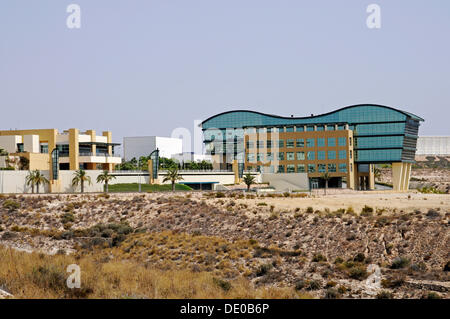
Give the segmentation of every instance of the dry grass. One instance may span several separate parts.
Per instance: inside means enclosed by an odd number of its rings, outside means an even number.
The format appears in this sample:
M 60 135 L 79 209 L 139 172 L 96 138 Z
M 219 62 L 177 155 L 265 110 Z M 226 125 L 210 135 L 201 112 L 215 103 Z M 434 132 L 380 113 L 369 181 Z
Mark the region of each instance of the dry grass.
M 125 261 L 114 259 L 96 258 L 92 255 L 80 256 L 73 256 L 59 255 L 51 256 L 34 253 L 26 253 L 0 247 L 0 287 L 10 292 L 16 298 L 306 298 L 311 296 L 295 292 L 292 288 L 253 288 L 251 282 L 241 277 L 229 282 L 232 288 L 226 289 L 218 283 L 212 273 L 204 272 L 194 272 L 187 270 L 160 270 L 152 268 L 131 260 Z M 82 270 L 81 278 L 82 284 L 80 289 L 67 289 L 66 284 L 67 276 L 66 267 L 71 264 L 78 264 Z

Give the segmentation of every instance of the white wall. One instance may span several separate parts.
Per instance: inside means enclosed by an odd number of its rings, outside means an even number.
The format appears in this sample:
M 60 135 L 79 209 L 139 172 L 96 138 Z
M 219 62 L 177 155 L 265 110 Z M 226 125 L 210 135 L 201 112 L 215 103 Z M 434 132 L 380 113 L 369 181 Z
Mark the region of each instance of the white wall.
M 417 148 L 416 155 L 450 155 L 450 136 L 419 136 L 417 143 Z
M 24 151 L 25 152 L 36 153 L 40 153 L 40 146 L 39 139 L 39 135 L 26 135 L 23 137 Z
M 182 153 L 182 140 L 183 139 L 152 136 L 146 136 L 141 137 L 124 137 L 123 142 L 123 146 L 124 156 L 125 160 L 131 160 L 133 157 L 137 159 L 142 156 L 147 156 L 157 148 L 159 148 L 160 152 L 160 157 L 164 157 L 171 158 L 172 154 Z
M 181 163 L 182 162 L 200 162 L 204 160 L 207 161 L 211 162 L 213 160 L 212 159 L 211 155 L 201 154 L 197 154 L 190 152 L 183 152 L 185 153 L 174 154 L 171 158 Z
M 5 150 L 9 153 L 16 153 L 17 151 L 17 145 L 18 143 L 22 143 L 22 137 L 18 135 L 11 135 L 9 136 L 0 136 L 0 148 L 4 149 Z
M 269 183 L 269 185 L 279 191 L 307 190 L 309 189 L 309 181 L 307 173 L 281 173 L 267 174 L 263 173 L 262 176 L 262 183 Z
M 0 193 L 31 193 L 31 187 L 26 185 L 26 178 L 28 175 L 28 171 L 0 171 Z M 40 193 L 48 192 L 48 186 L 40 185 Z M 49 176 L 49 171 L 40 171 L 48 180 Z

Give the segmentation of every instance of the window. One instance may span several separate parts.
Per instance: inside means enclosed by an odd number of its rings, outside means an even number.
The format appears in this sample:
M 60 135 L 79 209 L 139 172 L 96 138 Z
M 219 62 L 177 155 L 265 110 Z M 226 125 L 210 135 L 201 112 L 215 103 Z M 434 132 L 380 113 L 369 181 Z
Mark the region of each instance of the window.
M 294 148 L 294 139 L 288 139 L 286 142 L 286 147 L 289 148 Z
M 338 125 L 338 130 L 344 130 L 345 126 L 344 128 L 344 125 Z
M 349 145 L 352 146 L 352 139 L 353 138 L 349 137 Z
M 347 152 L 344 150 L 340 150 L 339 153 L 339 159 L 346 159 L 347 157 Z
M 310 131 L 314 131 L 314 126 L 307 126 L 307 129 L 305 130 Z
M 309 138 L 308 140 L 307 138 L 307 147 L 314 147 L 314 140 L 313 138 Z
M 273 154 L 271 152 L 267 152 L 267 161 L 271 161 L 275 158 L 273 158 Z
M 318 125 L 316 130 L 319 131 L 324 131 L 324 126 L 322 125 Z
M 264 154 L 262 153 L 258 153 L 257 156 L 257 161 L 259 162 L 264 161 Z
M 246 131 L 247 134 L 252 134 L 256 132 L 255 128 L 247 128 Z
M 264 133 L 265 132 L 265 128 L 258 128 L 257 131 L 259 133 Z
M 294 127 L 286 127 L 286 132 L 294 132 Z
M 328 151 L 328 157 L 329 161 L 331 158 L 332 160 L 336 159 L 336 151 Z
M 254 142 L 252 141 L 247 141 L 247 149 L 251 149 L 254 148 Z
M 287 173 L 295 173 L 295 165 L 291 164 L 289 165 L 287 165 Z
M 40 146 L 40 153 L 43 153 L 48 154 L 48 143 L 41 143 Z
M 247 161 L 250 162 L 255 162 L 255 155 L 254 153 L 250 153 L 248 154 L 247 155 Z
M 269 133 L 273 132 L 273 129 L 271 128 L 267 128 L 267 133 Z
M 350 164 L 350 172 L 354 171 L 353 170 L 353 166 L 351 162 Z
M 284 160 L 284 152 L 279 152 L 278 155 L 277 159 L 280 160 Z
M 317 154 L 317 159 L 319 160 L 323 160 L 327 159 L 325 157 L 325 151 L 318 151 Z
M 257 148 L 264 148 L 264 141 L 257 141 Z
M 317 138 L 317 146 L 320 147 L 325 147 L 325 138 Z
M 304 173 L 305 171 L 305 165 L 303 164 L 298 164 L 297 167 L 297 172 L 300 173 Z
M 310 160 L 315 160 L 315 152 L 309 151 L 311 152 L 307 152 L 307 159 Z
M 332 163 L 334 164 L 328 164 L 328 172 L 336 172 L 336 164 Z
M 278 169 L 277 172 L 280 173 L 285 173 L 285 170 L 284 165 L 278 165 Z
M 304 139 L 297 139 L 296 142 L 296 147 L 300 148 L 301 146 L 303 149 L 304 145 Z
M 286 157 L 288 161 L 292 161 L 295 160 L 294 152 L 287 152 L 286 155 Z
M 341 146 L 346 146 L 346 138 L 344 137 L 339 137 L 338 140 L 338 145 Z
M 284 146 L 284 139 L 283 141 L 282 139 L 278 141 L 278 146 L 279 148 L 283 148 Z
M 267 144 L 267 148 L 269 148 L 267 149 L 272 148 L 272 141 L 271 140 L 267 140 L 266 142 Z
M 17 143 L 17 153 L 23 153 L 24 151 L 24 144 L 22 143 Z
M 308 172 L 310 173 L 314 173 L 315 171 L 315 164 L 308 164 Z
M 318 172 L 321 173 L 325 173 L 326 171 L 326 165 L 324 164 L 318 164 Z
M 333 125 L 327 125 L 327 131 L 334 131 L 335 130 L 335 126 Z
M 339 171 L 342 172 L 347 172 L 347 165 L 344 163 L 340 163 L 339 166 Z
M 283 127 L 278 127 L 277 130 L 279 132 L 285 132 L 285 128 Z
M 328 138 L 328 147 L 335 147 L 336 145 L 336 138 Z
M 352 159 L 352 150 L 350 150 L 349 153 L 349 158 Z
M 303 152 L 297 152 L 297 160 L 305 160 L 305 153 Z
M 296 126 L 296 132 L 303 132 L 304 130 L 304 126 Z

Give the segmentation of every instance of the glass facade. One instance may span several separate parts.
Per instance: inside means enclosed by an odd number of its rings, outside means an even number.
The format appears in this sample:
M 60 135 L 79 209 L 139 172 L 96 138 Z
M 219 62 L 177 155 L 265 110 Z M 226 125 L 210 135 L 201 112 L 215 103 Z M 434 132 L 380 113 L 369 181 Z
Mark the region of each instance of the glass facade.
M 243 143 L 244 130 L 250 134 L 268 131 L 275 126 L 279 132 L 295 132 L 310 131 L 324 130 L 326 124 L 326 130 L 343 130 L 347 128 L 353 131 L 354 141 L 354 162 L 359 163 L 371 163 L 412 162 L 414 158 L 419 126 L 423 119 L 413 114 L 385 106 L 368 104 L 351 106 L 321 115 L 305 117 L 282 117 L 250 111 L 234 111 L 222 113 L 205 120 L 202 124 L 205 142 L 214 141 L 214 147 L 208 147 L 212 154 L 221 154 L 230 151 L 236 153 L 244 152 L 243 147 L 238 145 Z M 339 137 L 336 142 L 332 137 L 326 141 L 328 147 L 341 146 L 346 146 L 347 140 Z M 306 147 L 315 147 L 315 139 L 307 139 Z M 304 142 L 297 139 L 294 147 L 303 147 Z M 293 147 L 293 141 L 287 140 L 288 147 Z M 278 147 L 284 147 L 284 141 L 280 140 Z M 317 146 L 322 147 L 322 140 L 317 140 Z M 226 146 L 225 141 L 231 144 Z

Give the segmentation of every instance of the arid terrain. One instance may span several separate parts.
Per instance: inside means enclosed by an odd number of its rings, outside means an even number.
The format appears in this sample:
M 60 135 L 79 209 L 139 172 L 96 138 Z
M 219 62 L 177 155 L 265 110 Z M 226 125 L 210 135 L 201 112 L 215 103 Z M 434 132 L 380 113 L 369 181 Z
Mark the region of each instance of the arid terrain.
M 24 195 L 0 197 L 0 248 L 0 293 L 10 294 L 15 298 L 62 298 L 66 297 L 135 298 L 350 298 L 448 298 L 450 285 L 450 248 L 449 234 L 450 200 L 447 194 L 364 192 L 329 195 L 300 193 L 272 195 L 245 194 L 241 192 L 179 192 L 173 193 L 62 195 Z M 65 285 L 66 267 L 73 263 L 81 265 L 84 281 L 81 289 L 68 291 Z

